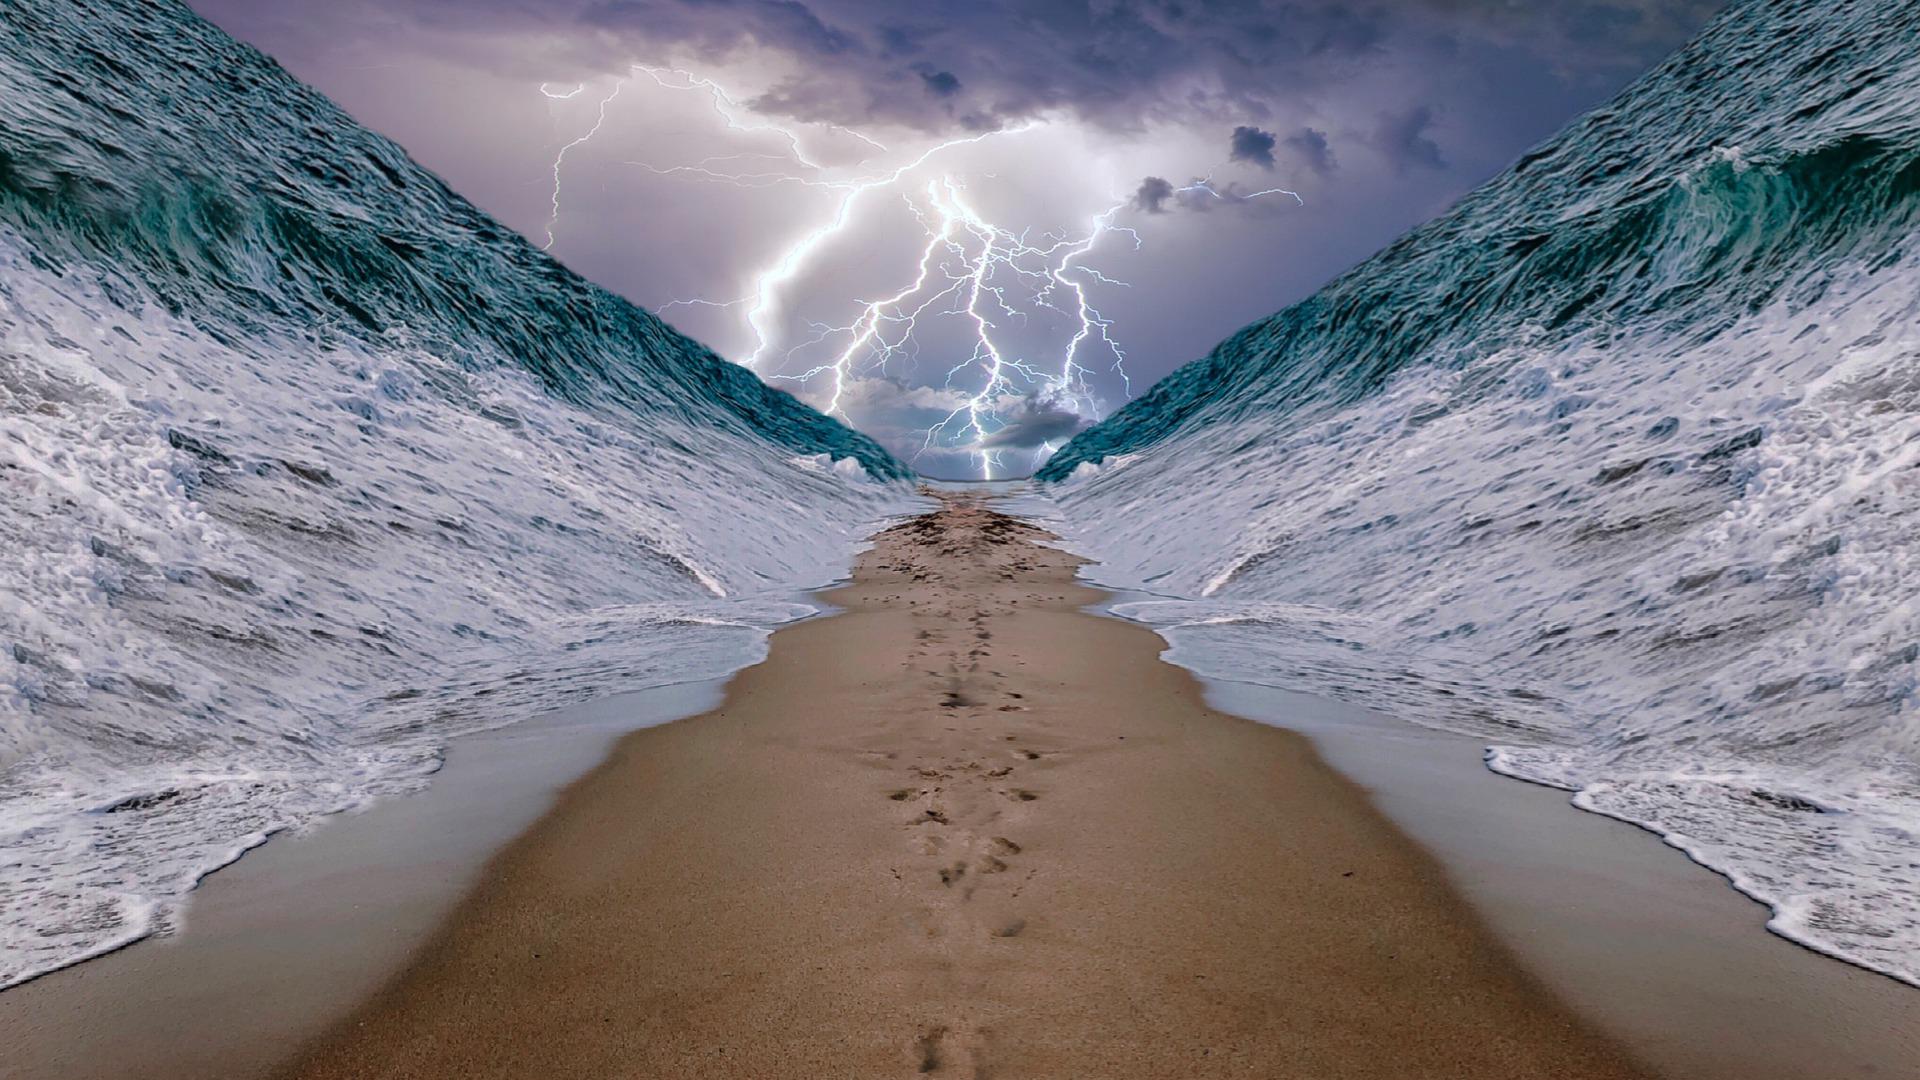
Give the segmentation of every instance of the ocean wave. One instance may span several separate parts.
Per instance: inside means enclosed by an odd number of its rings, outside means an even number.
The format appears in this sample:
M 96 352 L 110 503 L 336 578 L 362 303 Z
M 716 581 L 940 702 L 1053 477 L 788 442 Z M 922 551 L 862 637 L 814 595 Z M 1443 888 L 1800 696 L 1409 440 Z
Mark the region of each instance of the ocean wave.
M 1920 837 L 1920 609 L 1919 486 L 1920 438 L 1920 104 L 1920 10 L 1893 1 L 1818 5 L 1763 1 L 1737 5 L 1677 56 L 1457 206 L 1301 304 L 1239 334 L 1068 446 L 1046 467 L 1062 526 L 1102 582 L 1172 598 L 1134 613 L 1163 629 L 1175 660 L 1204 673 L 1334 694 L 1488 740 L 1496 769 L 1574 791 L 1576 804 L 1651 828 L 1774 908 L 1773 929 L 1831 954 L 1920 983 L 1920 876 L 1910 855 Z
M 169 927 L 197 880 L 275 832 L 426 783 L 449 739 L 605 693 L 724 675 L 760 658 L 770 629 L 813 611 L 793 595 L 841 577 L 870 524 L 910 503 L 905 468 L 873 444 L 567 271 L 472 208 L 389 144 L 175 3 L 24 0 L 0 24 L 0 546 L 0 861 L 0 987 Z

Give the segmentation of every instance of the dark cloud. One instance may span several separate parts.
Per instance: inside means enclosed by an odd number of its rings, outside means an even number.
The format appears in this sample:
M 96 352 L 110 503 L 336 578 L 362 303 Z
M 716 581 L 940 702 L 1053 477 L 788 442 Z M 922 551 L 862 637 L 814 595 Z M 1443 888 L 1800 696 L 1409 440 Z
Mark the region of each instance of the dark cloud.
M 1115 225 L 1143 226 L 1144 245 L 1104 244 L 1089 262 L 1133 287 L 1098 285 L 1137 390 L 1239 326 L 1291 303 L 1445 206 L 1658 59 L 1697 28 L 1722 0 L 1372 0 L 986 0 L 938 5 L 864 0 L 186 0 L 384 133 L 510 227 L 538 239 L 550 218 L 555 150 L 589 130 L 593 101 L 554 102 L 537 92 L 541 82 L 609 88 L 636 63 L 671 64 L 714 77 L 767 119 L 829 121 L 879 138 L 892 152 L 816 127 L 805 132 L 808 150 L 832 168 L 899 163 L 939 138 L 1044 117 L 1049 129 L 941 159 L 1010 227 L 1057 228 L 1122 197 L 1107 178 L 1142 178 Z M 596 281 L 646 304 L 687 297 L 732 299 L 821 211 L 810 190 L 711 183 L 635 169 L 786 150 L 776 137 L 688 125 L 703 103 L 635 82 L 598 140 L 569 157 L 558 256 Z M 912 267 L 920 238 L 895 201 L 870 199 L 859 230 L 795 276 L 776 344 L 786 347 L 813 318 L 844 321 L 845 305 Z M 925 429 L 965 404 L 941 383 L 963 323 L 934 319 L 923 356 L 902 356 L 896 379 L 850 383 L 842 403 L 864 428 L 904 456 L 921 452 Z M 730 356 L 759 341 L 738 307 L 678 307 L 674 319 Z M 1274 171 L 1253 173 L 1249 158 L 1199 188 L 1191 179 L 1222 163 L 1218 138 L 1240 125 L 1261 138 Z M 1032 444 L 1070 434 L 1075 420 L 1057 405 L 1023 411 L 995 445 Z M 964 475 L 975 467 L 967 451 L 933 448 L 915 461 Z M 1109 407 L 1127 393 L 1117 373 L 1095 370 L 1096 391 Z M 1008 344 L 1018 352 L 1048 333 L 1008 323 Z M 1309 212 L 1274 189 L 1301 187 Z
M 1165 204 L 1175 195 L 1175 189 L 1169 181 L 1160 177 L 1149 176 L 1142 181 L 1133 198 L 1131 205 L 1137 210 L 1148 213 L 1156 214 L 1165 213 Z
M 1132 131 L 1155 121 L 1276 117 L 1348 78 L 1372 56 L 1392 58 L 1398 71 L 1415 71 L 1474 47 L 1521 50 L 1547 61 L 1566 78 L 1622 77 L 1644 67 L 1688 34 L 1722 0 L 1590 0 L 1565 4 L 1516 4 L 1508 0 L 1403 0 L 1366 6 L 1292 0 L 1232 0 L 1203 4 L 1166 0 L 987 0 L 940 7 L 938 19 L 901 18 L 915 8 L 890 0 L 338 0 L 322 6 L 307 0 L 194 0 L 215 16 L 256 26 L 276 20 L 314 38 L 348 27 L 387 50 L 409 38 L 441 57 L 451 47 L 493 50 L 487 61 L 500 71 L 521 70 L 537 79 L 617 72 L 628 62 L 665 60 L 669 52 L 719 60 L 747 45 L 789 54 L 803 63 L 791 83 L 757 104 L 795 118 L 849 124 L 892 122 L 934 130 L 992 127 L 1046 112 L 1070 112 L 1101 126 Z M 938 53 L 938 68 L 905 61 Z
M 959 93 L 961 86 L 959 79 L 949 71 L 938 71 L 930 72 L 922 71 L 921 77 L 927 91 L 938 97 L 951 97 Z
M 850 33 L 826 23 L 804 4 L 793 0 L 760 0 L 758 7 L 769 26 L 773 28 L 775 38 L 798 47 L 803 51 L 821 56 L 837 56 L 845 53 L 862 51 L 859 41 Z
M 1062 442 L 1090 425 L 1090 421 L 1078 415 L 1061 403 L 1039 395 L 1021 399 L 1006 415 L 1007 424 L 976 443 L 977 449 L 1035 449 L 1046 443 Z
M 1177 188 L 1169 181 L 1161 177 L 1149 176 L 1142 181 L 1129 204 L 1135 210 L 1151 214 L 1164 214 L 1175 208 L 1202 213 L 1225 208 L 1242 208 L 1261 211 L 1298 205 L 1296 201 L 1278 189 L 1262 189 L 1258 192 L 1237 182 L 1224 182 L 1198 177 Z
M 890 25 L 878 27 L 877 33 L 882 49 L 882 55 L 888 58 L 915 54 L 922 51 L 921 39 L 929 32 L 915 28 Z
M 1313 172 L 1323 177 L 1331 175 L 1338 166 L 1326 133 L 1310 127 L 1304 127 L 1284 139 L 1285 145 L 1295 158 Z
M 1274 134 L 1251 126 L 1243 125 L 1235 127 L 1230 138 L 1230 160 L 1249 163 L 1268 170 L 1274 169 L 1275 161 L 1273 152 L 1277 139 Z
M 1222 210 L 1239 211 L 1263 216 L 1300 205 L 1293 198 L 1277 189 L 1262 189 L 1258 192 L 1237 182 L 1222 182 L 1197 178 L 1189 184 L 1174 190 L 1174 202 L 1180 209 L 1200 213 L 1209 213 Z
M 554 3 L 529 5 L 529 10 L 542 8 L 558 13 L 573 7 L 578 25 L 593 31 L 621 34 L 641 32 L 658 39 L 676 39 L 721 48 L 749 39 L 803 56 L 836 57 L 867 52 L 859 35 L 825 20 L 806 4 L 794 0 L 606 0 L 563 0 Z M 471 6 L 477 16 L 487 7 L 508 8 L 497 0 L 481 0 Z M 414 0 L 413 6 L 429 9 L 442 6 L 443 0 Z M 401 7 L 408 6 L 408 0 L 396 0 Z
M 1383 154 L 1396 172 L 1404 174 L 1419 168 L 1438 170 L 1447 169 L 1447 163 L 1438 143 L 1427 134 L 1435 119 L 1433 110 L 1426 106 L 1417 106 L 1403 113 L 1382 115 L 1370 141 Z

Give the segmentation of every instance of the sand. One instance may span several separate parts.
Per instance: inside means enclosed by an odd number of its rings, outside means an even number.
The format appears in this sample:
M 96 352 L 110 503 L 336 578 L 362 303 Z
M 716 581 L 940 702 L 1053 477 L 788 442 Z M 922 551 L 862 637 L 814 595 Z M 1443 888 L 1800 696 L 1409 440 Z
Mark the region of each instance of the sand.
M 903 1075 L 1030 1077 L 1624 1077 L 1644 1074 L 1530 979 L 1451 892 L 1438 869 L 1294 734 L 1210 710 L 1190 676 L 1157 660 L 1162 642 L 1146 629 L 1081 611 L 1100 594 L 1072 583 L 1075 559 L 1035 543 L 1044 535 L 967 497 L 945 496 L 942 510 L 885 532 L 831 601 L 846 612 L 776 633 L 768 661 L 737 676 L 717 711 L 633 734 L 488 867 L 480 884 L 405 970 L 356 1014 L 301 1052 L 287 1075 L 302 1077 L 867 1077 Z

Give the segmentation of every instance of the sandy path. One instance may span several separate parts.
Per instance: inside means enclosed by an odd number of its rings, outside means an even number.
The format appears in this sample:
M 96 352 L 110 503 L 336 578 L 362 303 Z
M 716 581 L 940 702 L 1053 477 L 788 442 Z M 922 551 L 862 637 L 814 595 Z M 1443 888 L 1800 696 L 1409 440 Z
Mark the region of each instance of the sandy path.
M 1073 559 L 1033 543 L 1038 531 L 960 497 L 937 513 L 889 530 L 832 599 L 846 614 L 779 631 L 767 662 L 740 675 L 715 713 L 634 734 L 490 867 L 482 884 L 400 978 L 295 1063 L 295 1077 L 876 1077 L 925 1074 L 982 1077 L 1619 1078 L 1639 1074 L 1515 967 L 1446 887 L 1433 863 L 1398 835 L 1296 735 L 1209 711 L 1188 675 L 1157 660 L 1161 641 L 1145 629 L 1079 612 L 1099 595 L 1072 583 Z

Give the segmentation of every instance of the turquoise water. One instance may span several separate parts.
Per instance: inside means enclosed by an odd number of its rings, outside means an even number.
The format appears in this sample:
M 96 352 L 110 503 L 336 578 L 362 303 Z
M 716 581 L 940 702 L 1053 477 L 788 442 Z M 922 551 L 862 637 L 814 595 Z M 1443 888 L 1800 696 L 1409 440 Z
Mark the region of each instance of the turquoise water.
M 169 927 L 198 878 L 278 830 L 425 783 L 449 738 L 605 692 L 720 676 L 758 659 L 770 628 L 813 612 L 793 594 L 840 577 L 870 524 L 910 503 L 905 468 L 873 442 L 797 402 L 541 254 L 312 91 L 171 0 L 8 0 L 0 26 L 0 540 L 0 987 Z
M 1920 10 L 1900 0 L 1823 3 L 1751 0 L 1734 5 L 1689 46 L 1455 206 L 1303 302 L 1243 330 L 1065 447 L 1042 471 L 1073 542 L 1101 559 L 1096 579 L 1167 597 L 1127 609 L 1170 637 L 1175 660 L 1212 674 L 1343 696 L 1486 739 L 1494 769 L 1569 789 L 1578 805 L 1646 825 L 1774 908 L 1773 928 L 1813 947 L 1920 982 L 1920 722 L 1920 541 Z

